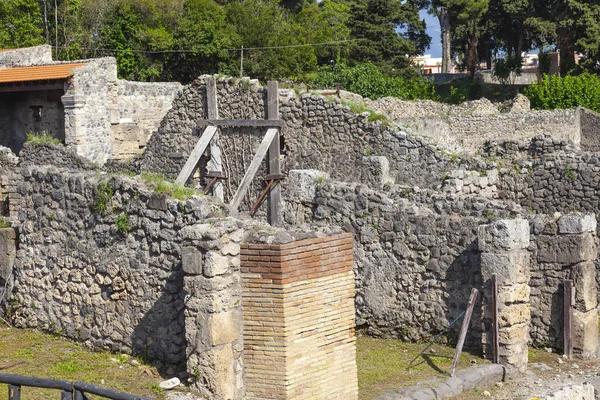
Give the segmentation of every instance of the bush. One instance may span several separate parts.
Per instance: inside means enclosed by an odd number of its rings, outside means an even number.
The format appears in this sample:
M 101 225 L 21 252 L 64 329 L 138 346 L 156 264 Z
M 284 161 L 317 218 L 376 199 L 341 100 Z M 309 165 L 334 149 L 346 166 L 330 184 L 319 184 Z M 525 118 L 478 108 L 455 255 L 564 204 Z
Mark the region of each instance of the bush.
M 339 83 L 344 89 L 368 98 L 373 99 L 390 96 L 405 100 L 430 99 L 437 99 L 434 89 L 433 83 L 422 77 L 405 78 L 394 76 L 385 75 L 374 65 L 370 63 L 359 64 L 353 67 L 349 67 L 342 63 L 331 66 L 325 66 L 318 69 L 317 73 L 311 80 L 311 85 L 323 88 L 331 88 Z
M 58 145 L 63 143 L 59 140 L 46 131 L 40 132 L 28 132 L 26 135 L 26 141 L 34 143 L 50 143 Z
M 600 113 L 600 78 L 596 75 L 586 73 L 578 76 L 568 76 L 562 77 L 545 75 L 541 83 L 531 85 L 525 89 L 525 95 L 530 99 L 532 108 L 539 109 L 558 109 L 573 108 L 578 106 L 582 106 Z

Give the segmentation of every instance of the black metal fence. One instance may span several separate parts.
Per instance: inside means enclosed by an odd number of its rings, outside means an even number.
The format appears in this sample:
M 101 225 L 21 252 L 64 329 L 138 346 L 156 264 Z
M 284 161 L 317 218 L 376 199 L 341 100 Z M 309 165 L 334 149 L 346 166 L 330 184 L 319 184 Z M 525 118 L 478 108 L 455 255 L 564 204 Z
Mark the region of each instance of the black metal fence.
M 21 387 L 35 387 L 61 390 L 61 400 L 90 400 L 85 394 L 89 394 L 115 400 L 153 400 L 151 399 L 130 394 L 124 393 L 90 384 L 81 382 L 74 382 L 25 376 L 6 374 L 0 374 L 0 384 L 8 384 L 8 400 L 21 400 Z

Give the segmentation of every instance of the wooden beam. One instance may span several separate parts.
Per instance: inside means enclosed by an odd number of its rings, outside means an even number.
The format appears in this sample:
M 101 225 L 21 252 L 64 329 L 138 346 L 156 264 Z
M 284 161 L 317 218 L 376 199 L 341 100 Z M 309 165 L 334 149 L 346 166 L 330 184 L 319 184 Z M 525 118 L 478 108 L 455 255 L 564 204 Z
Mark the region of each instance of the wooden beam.
M 575 302 L 575 293 L 573 287 L 573 281 L 568 279 L 564 280 L 564 341 L 564 355 L 566 355 L 568 359 L 572 359 L 573 355 L 573 344 L 572 340 L 573 320 L 573 306 Z
M 208 126 L 204 131 L 198 142 L 189 157 L 181 171 L 176 179 L 176 183 L 183 185 L 186 183 L 197 164 L 199 160 L 205 151 L 218 128 L 214 126 Z
M 217 95 L 216 80 L 213 75 L 207 79 L 206 87 L 207 115 L 209 120 L 218 119 L 218 110 Z M 208 164 L 208 170 L 211 171 L 222 172 L 222 161 L 220 147 L 220 139 L 218 131 L 213 137 L 210 146 L 210 150 L 211 158 Z M 213 186 L 213 195 L 217 197 L 222 201 L 224 200 L 223 185 L 221 181 L 217 180 Z
M 285 121 L 277 119 L 271 120 L 254 120 L 220 119 L 209 119 L 207 120 L 200 120 L 197 122 L 198 126 L 217 126 L 240 127 L 281 127 L 285 125 Z
M 268 209 L 268 220 L 271 225 L 276 226 L 280 224 L 281 185 L 277 183 L 271 187 L 269 194 Z M 268 81 L 267 86 L 267 114 L 268 120 L 272 121 L 279 120 L 279 116 L 278 81 Z M 277 128 L 277 132 L 269 148 L 268 155 L 269 160 L 268 171 L 269 175 L 281 175 L 280 160 L 280 132 Z
M 492 273 L 491 282 L 491 301 L 492 323 L 492 344 L 493 348 L 492 352 L 493 356 L 493 363 L 499 363 L 499 331 L 498 310 L 498 306 L 497 302 L 498 294 L 497 275 Z
M 42 83 L 30 84 L 4 84 L 0 85 L 0 93 L 6 93 L 25 92 L 34 91 L 57 90 L 64 90 L 64 82 L 59 82 Z
M 457 345 L 455 352 L 453 362 L 450 371 L 450 376 L 453 377 L 460 357 L 466 336 L 470 322 L 477 296 L 478 290 L 473 287 L 470 297 L 460 330 L 459 337 Z
M 237 212 L 251 182 L 259 168 L 261 163 L 265 156 L 274 138 L 277 134 L 278 130 L 274 128 L 268 129 L 257 151 L 238 188 L 230 204 L 230 210 L 233 214 Z

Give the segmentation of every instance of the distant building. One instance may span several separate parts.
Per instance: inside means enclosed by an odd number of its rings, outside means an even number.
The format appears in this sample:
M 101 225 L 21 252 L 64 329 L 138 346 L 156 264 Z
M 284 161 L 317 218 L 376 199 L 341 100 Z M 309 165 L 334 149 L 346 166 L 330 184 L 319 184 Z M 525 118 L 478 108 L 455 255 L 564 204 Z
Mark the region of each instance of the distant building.
M 422 69 L 423 73 L 427 75 L 432 74 L 442 73 L 442 57 L 437 58 L 431 57 L 430 53 L 425 55 L 411 58 L 411 62 Z M 450 69 L 449 73 L 456 73 L 454 67 L 451 62 Z

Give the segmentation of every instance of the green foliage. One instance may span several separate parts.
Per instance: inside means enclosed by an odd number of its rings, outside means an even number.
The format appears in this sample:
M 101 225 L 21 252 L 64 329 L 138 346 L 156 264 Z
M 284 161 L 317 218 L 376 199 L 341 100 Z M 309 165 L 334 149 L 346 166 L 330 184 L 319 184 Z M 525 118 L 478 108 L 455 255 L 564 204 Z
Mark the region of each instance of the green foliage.
M 562 77 L 546 75 L 541 83 L 531 85 L 525 89 L 525 95 L 530 99 L 532 108 L 539 109 L 561 109 L 582 106 L 600 113 L 600 76 L 585 73 L 578 76 L 570 76 Z
M 1 221 L 0 219 L 0 229 L 5 228 L 9 228 L 13 225 L 10 222 L 6 221 Z
M 44 43 L 40 24 L 41 20 L 41 13 L 39 5 L 33 0 L 2 0 L 0 3 L 0 49 L 33 46 Z
M 163 174 L 159 174 L 144 172 L 141 175 L 142 179 L 148 181 L 156 193 L 169 195 L 175 199 L 180 200 L 188 200 L 191 196 L 200 194 L 192 188 L 183 186 L 171 181 L 167 180 Z
M 566 179 L 570 181 L 575 180 L 576 176 L 576 174 L 571 167 L 566 167 L 564 171 L 565 177 Z
M 452 86 L 450 88 L 450 93 L 445 99 L 444 97 L 444 102 L 448 103 L 449 104 L 459 104 L 467 100 L 466 96 L 463 91 L 461 91 L 458 87 Z
M 36 144 L 39 143 L 49 143 L 58 145 L 63 143 L 59 140 L 46 131 L 40 132 L 28 132 L 26 135 L 26 141 Z
M 492 74 L 499 80 L 501 84 L 506 85 L 514 82 L 514 78 L 519 75 L 521 75 L 522 69 L 522 58 L 519 53 L 518 55 L 508 56 L 503 59 L 496 60 L 494 69 Z M 511 83 L 511 78 L 513 79 Z
M 396 76 L 385 75 L 381 70 L 371 63 L 359 64 L 353 67 L 349 67 L 341 63 L 330 66 L 320 67 L 311 84 L 320 87 L 333 87 L 338 83 L 345 89 L 371 99 L 375 99 L 390 96 L 405 100 L 428 99 L 436 99 L 437 97 L 432 83 L 426 79 L 420 77 L 404 78 Z
M 115 224 L 119 233 L 124 234 L 125 234 L 131 231 L 131 228 L 129 219 L 129 215 L 125 213 L 121 213 L 120 215 L 115 218 Z
M 114 189 L 111 182 L 101 182 L 96 188 L 94 200 L 93 210 L 103 215 L 107 215 L 110 211 L 110 201 L 115 193 Z

